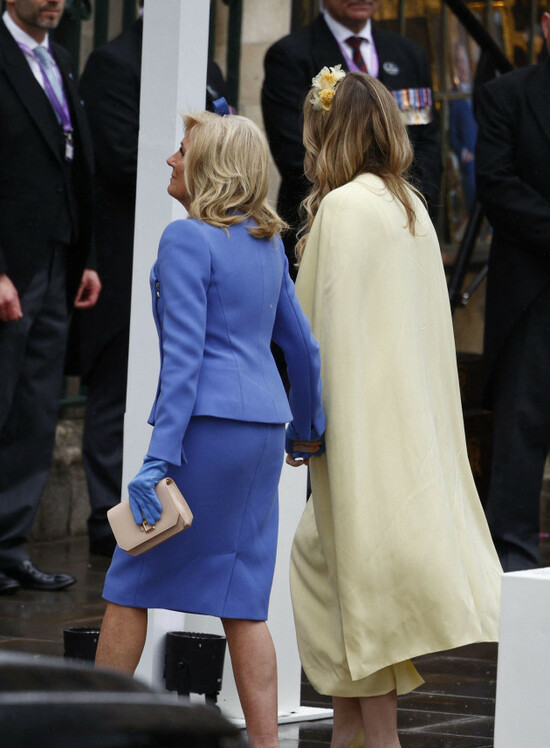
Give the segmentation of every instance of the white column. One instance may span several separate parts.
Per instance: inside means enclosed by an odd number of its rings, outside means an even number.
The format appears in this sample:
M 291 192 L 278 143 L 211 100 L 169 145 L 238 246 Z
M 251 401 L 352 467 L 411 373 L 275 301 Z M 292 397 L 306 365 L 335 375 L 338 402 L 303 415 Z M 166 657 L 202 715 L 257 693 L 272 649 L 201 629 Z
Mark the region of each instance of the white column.
M 550 567 L 526 571 L 508 573 L 503 576 L 499 651 L 498 658 L 496 706 L 494 744 L 495 748 L 547 748 L 550 744 L 550 712 L 549 707 L 550 685 Z
M 144 18 L 136 210 L 127 405 L 125 418 L 123 472 L 123 498 L 127 498 L 126 485 L 139 468 L 148 447 L 151 431 L 146 422 L 155 394 L 159 365 L 157 338 L 151 311 L 149 276 L 163 229 L 172 221 L 185 216 L 185 209 L 166 193 L 171 171 L 165 159 L 174 152 L 183 136 L 182 112 L 204 110 L 208 40 L 209 3 L 186 0 L 147 0 Z M 184 615 L 166 611 L 151 611 L 146 647 L 137 672 L 137 676 L 161 686 L 164 636 L 165 631 L 184 628 Z
M 149 445 L 150 429 L 146 423 L 154 397 L 159 367 L 158 344 L 152 316 L 148 277 L 157 252 L 160 235 L 168 223 L 185 215 L 184 209 L 166 193 L 170 170 L 164 161 L 176 148 L 183 135 L 180 113 L 204 109 L 208 39 L 209 3 L 205 0 L 147 0 L 144 24 L 135 240 L 127 406 L 124 437 L 123 498 L 127 497 L 126 484 L 139 468 Z M 278 655 L 279 677 L 280 722 L 327 717 L 332 711 L 300 708 L 300 667 L 293 624 L 288 582 L 288 568 L 291 543 L 295 528 L 304 506 L 306 470 L 285 467 L 280 486 L 280 536 L 276 571 L 270 607 L 269 622 Z M 147 682 L 163 688 L 164 634 L 171 630 L 182 630 L 221 633 L 221 626 L 217 619 L 158 610 L 149 611 L 149 622 L 146 645 L 136 675 Z M 224 712 L 236 719 L 243 717 L 227 657 L 223 689 L 219 702 Z

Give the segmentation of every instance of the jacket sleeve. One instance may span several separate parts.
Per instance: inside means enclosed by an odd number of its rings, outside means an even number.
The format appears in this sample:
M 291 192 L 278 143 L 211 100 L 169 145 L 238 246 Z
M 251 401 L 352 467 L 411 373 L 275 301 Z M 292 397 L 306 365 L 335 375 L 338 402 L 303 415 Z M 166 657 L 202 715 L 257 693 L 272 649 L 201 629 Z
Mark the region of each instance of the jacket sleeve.
M 80 92 L 85 103 L 91 129 L 97 166 L 110 180 L 123 186 L 135 189 L 139 124 L 139 82 L 131 66 L 127 64 L 119 57 L 114 57 L 107 51 L 102 49 L 92 53 L 88 61 L 80 82 Z
M 325 417 L 321 399 L 321 379 L 320 375 L 321 363 L 318 343 L 313 336 L 309 322 L 303 311 L 295 294 L 294 285 L 288 273 L 288 261 L 281 246 L 281 253 L 284 264 L 284 270 L 273 333 L 273 341 L 284 351 L 291 387 L 289 398 L 293 418 L 292 425 L 301 440 L 309 440 L 322 435 L 325 430 Z
M 172 222 L 163 233 L 158 251 L 156 296 L 162 311 L 158 319 L 161 348 L 161 365 L 158 397 L 154 411 L 154 428 L 147 455 L 178 465 L 187 461 L 181 445 L 195 404 L 197 384 L 203 358 L 206 326 L 207 302 L 207 292 L 210 278 L 210 253 L 205 240 L 197 226 L 188 220 Z
M 515 165 L 516 159 L 515 153 L 519 136 L 516 109 L 513 97 L 502 86 L 485 85 L 476 101 L 476 114 L 478 122 L 478 136 L 476 148 L 476 181 L 479 198 L 490 222 L 499 234 L 517 242 L 540 255 L 548 256 L 550 231 L 550 202 L 540 193 L 518 175 Z M 495 82 L 500 84 L 502 78 Z
M 412 125 L 407 128 L 413 147 L 414 154 L 413 169 L 418 171 L 419 185 L 420 190 L 425 197 L 431 210 L 434 210 L 439 202 L 442 166 L 440 128 L 434 100 L 432 105 L 433 119 L 426 125 Z M 428 88 L 433 91 L 431 75 L 427 56 L 422 49 L 420 60 L 419 86 Z
M 286 41 L 282 39 L 268 50 L 264 62 L 265 75 L 262 90 L 261 101 L 264 122 L 273 158 L 281 175 L 287 180 L 291 180 L 296 191 L 301 194 L 307 192 L 308 184 L 303 172 L 304 148 L 302 141 L 302 110 L 304 99 L 311 85 L 311 77 L 308 65 L 304 66 L 303 61 L 298 59 L 294 51 Z

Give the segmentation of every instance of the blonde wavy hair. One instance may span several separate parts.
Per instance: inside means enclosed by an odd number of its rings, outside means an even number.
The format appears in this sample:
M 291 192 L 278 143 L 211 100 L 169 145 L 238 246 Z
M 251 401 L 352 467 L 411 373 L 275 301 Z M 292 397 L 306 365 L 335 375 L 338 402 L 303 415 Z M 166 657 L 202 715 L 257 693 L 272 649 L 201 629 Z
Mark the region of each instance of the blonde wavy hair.
M 301 259 L 310 229 L 323 197 L 331 191 L 349 182 L 360 174 L 371 173 L 381 177 L 388 189 L 405 207 L 408 229 L 414 235 L 416 218 L 410 190 L 420 194 L 407 180 L 406 173 L 412 162 L 413 152 L 397 103 L 382 83 L 366 74 L 351 72 L 336 85 L 335 94 L 329 111 L 316 110 L 310 102 L 313 89 L 308 93 L 304 105 L 304 129 L 303 140 L 306 151 L 304 166 L 306 176 L 313 183 L 310 192 L 302 203 L 307 219 L 296 247 L 297 259 Z
M 188 212 L 190 216 L 227 230 L 228 226 L 240 223 L 247 219 L 253 219 L 257 225 L 248 229 L 257 238 L 271 238 L 286 228 L 286 224 L 267 203 L 269 164 L 269 149 L 266 138 L 258 126 L 247 118 L 236 115 L 221 115 L 205 112 L 184 115 L 185 130 L 189 136 L 185 156 L 185 166 L 184 177 L 187 191 L 191 198 Z

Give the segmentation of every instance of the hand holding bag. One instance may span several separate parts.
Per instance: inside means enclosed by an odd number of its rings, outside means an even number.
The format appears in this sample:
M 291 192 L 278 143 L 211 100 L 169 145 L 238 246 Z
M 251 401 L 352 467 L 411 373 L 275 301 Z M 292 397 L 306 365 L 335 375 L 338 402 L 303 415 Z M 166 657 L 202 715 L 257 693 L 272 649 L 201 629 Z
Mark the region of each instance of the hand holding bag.
M 160 519 L 152 526 L 145 519 L 141 525 L 136 524 L 128 501 L 124 501 L 107 511 L 107 517 L 118 545 L 130 555 L 138 555 L 152 548 L 191 526 L 193 519 L 192 513 L 188 505 L 172 478 L 165 478 L 156 485 L 155 491 L 162 505 L 162 513 Z

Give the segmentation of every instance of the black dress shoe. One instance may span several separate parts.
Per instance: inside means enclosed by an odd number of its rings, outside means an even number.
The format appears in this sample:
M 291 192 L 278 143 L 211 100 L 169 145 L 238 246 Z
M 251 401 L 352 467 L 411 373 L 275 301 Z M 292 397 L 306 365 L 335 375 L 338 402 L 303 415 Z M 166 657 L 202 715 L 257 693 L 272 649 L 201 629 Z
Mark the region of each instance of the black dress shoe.
M 115 537 L 111 534 L 100 538 L 90 539 L 89 546 L 89 550 L 91 554 L 104 556 L 109 558 L 113 555 L 116 545 Z
M 10 595 L 15 594 L 16 590 L 20 588 L 20 584 L 16 580 L 9 577 L 0 572 L 0 595 Z
M 60 590 L 71 585 L 76 582 L 75 578 L 68 574 L 62 573 L 58 573 L 52 574 L 43 572 L 36 568 L 30 560 L 25 560 L 14 566 L 8 568 L 4 570 L 5 574 L 18 582 L 20 586 L 28 589 L 50 591 Z

